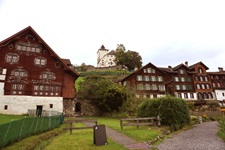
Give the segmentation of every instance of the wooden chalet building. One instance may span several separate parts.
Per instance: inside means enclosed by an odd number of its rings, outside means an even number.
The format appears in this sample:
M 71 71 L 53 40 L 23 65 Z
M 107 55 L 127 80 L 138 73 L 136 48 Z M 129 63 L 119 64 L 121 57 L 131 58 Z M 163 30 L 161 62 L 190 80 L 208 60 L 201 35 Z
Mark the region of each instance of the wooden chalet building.
M 187 63 L 185 63 L 185 66 L 183 63 L 175 67 L 168 66 L 170 67 L 166 68 L 158 68 L 161 70 L 165 72 L 166 74 L 166 78 L 165 76 L 166 82 L 166 89 L 168 94 L 181 98 L 188 100 L 196 100 L 196 96 L 194 84 L 192 78 L 192 76 L 196 73 L 192 71 L 187 67 Z
M 207 73 L 209 76 L 211 80 L 213 91 L 214 89 L 215 95 L 215 99 L 217 99 L 217 100 L 225 102 L 225 70 L 224 72 L 223 68 L 219 67 L 218 69 L 220 70 L 217 72 L 207 72 Z
M 127 85 L 133 88 L 136 93 L 136 97 L 139 98 L 155 98 L 160 97 L 166 95 L 165 82 L 165 78 L 164 80 L 165 73 L 159 69 L 151 63 L 148 63 L 148 64 L 131 74 L 122 79 L 120 82 L 122 85 L 127 86 Z
M 193 75 L 193 79 L 196 93 L 197 95 L 197 99 L 200 100 L 211 100 L 215 99 L 214 94 L 214 92 L 211 84 L 211 80 L 208 74 L 207 75 L 207 70 L 209 69 L 204 63 L 200 62 L 197 63 L 190 66 L 189 65 L 189 69 L 197 73 Z
M 30 26 L 26 28 L 6 39 L 0 42 L 0 113 L 7 114 L 26 114 L 28 111 L 28 109 L 38 110 L 40 112 L 46 110 L 63 112 L 66 113 L 70 111 L 74 111 L 74 107 L 67 107 L 73 100 L 75 96 L 75 88 L 74 84 L 75 80 L 79 77 L 79 74 L 70 68 L 71 62 L 67 59 L 61 59 L 47 44 Z

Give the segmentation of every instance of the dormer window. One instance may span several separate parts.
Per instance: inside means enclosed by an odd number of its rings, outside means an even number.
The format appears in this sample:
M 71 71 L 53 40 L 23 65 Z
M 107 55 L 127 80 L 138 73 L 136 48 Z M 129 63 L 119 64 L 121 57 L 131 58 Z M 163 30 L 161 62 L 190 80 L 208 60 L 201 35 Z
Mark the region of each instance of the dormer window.
M 185 74 L 185 71 L 181 69 L 180 71 L 179 69 L 180 73 L 181 74 Z
M 199 73 L 203 73 L 203 72 L 202 68 L 199 68 L 198 71 Z

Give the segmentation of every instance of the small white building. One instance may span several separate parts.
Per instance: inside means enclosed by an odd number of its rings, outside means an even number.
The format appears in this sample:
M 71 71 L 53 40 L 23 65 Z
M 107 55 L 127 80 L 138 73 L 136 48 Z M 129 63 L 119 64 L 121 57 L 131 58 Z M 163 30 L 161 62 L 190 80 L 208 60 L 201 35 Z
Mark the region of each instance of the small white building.
M 116 66 L 116 63 L 114 62 L 115 60 L 115 51 L 113 50 L 110 51 L 103 46 L 105 45 L 100 46 L 102 47 L 97 51 L 97 67 L 105 67 Z

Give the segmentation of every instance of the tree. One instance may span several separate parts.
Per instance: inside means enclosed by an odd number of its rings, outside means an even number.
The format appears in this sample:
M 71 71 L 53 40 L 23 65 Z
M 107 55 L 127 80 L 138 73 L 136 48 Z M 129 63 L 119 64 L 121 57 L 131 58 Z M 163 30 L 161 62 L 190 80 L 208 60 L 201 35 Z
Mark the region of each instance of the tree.
M 80 82 L 79 88 L 80 87 L 79 91 L 77 93 L 77 98 L 89 100 L 95 105 L 103 112 L 108 112 L 119 111 L 121 107 L 125 104 L 127 105 L 127 101 L 129 101 L 132 97 L 133 93 L 131 92 L 125 87 L 112 82 L 108 79 L 107 78 L 95 75 L 91 75 L 93 76 L 86 76 L 83 82 Z
M 123 67 L 127 67 L 129 71 L 134 70 L 136 68 L 140 68 L 142 65 L 142 58 L 139 54 L 138 52 L 129 50 L 127 52 L 124 45 L 122 44 L 118 44 L 117 47 L 115 57 L 116 55 L 115 63 L 118 65 L 122 65 Z

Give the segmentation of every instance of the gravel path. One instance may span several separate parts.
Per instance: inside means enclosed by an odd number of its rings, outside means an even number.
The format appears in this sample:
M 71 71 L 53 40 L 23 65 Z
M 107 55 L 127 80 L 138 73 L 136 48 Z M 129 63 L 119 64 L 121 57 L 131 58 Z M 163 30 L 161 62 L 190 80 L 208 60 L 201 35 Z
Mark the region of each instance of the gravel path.
M 160 150 L 225 150 L 225 144 L 220 138 L 216 136 L 216 134 L 219 129 L 216 121 L 212 121 L 214 122 L 209 122 L 197 125 L 197 126 L 193 128 L 186 131 L 184 131 L 175 135 L 172 135 L 175 137 L 171 138 L 168 138 L 163 142 L 156 147 Z

